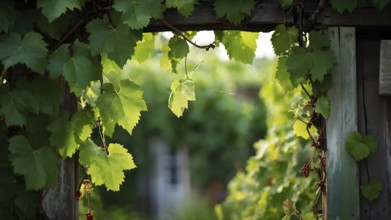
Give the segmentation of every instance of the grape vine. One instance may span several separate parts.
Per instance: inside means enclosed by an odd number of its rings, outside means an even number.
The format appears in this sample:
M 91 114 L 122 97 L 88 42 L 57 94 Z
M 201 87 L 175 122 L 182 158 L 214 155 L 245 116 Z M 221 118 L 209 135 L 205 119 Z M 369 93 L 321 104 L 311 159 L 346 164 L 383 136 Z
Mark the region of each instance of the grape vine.
M 40 205 L 45 196 L 42 192 L 56 185 L 60 162 L 66 158 L 76 158 L 85 169 L 91 183 L 96 186 L 103 185 L 109 190 L 117 191 L 124 180 L 124 171 L 134 169 L 135 165 L 131 154 L 122 146 L 116 143 L 106 143 L 105 137 L 111 137 L 116 126 L 121 126 L 130 134 L 147 108 L 141 87 L 126 76 L 119 73 L 129 59 L 142 60 L 148 59 L 148 52 L 153 50 L 154 35 L 142 31 L 152 22 L 160 22 L 176 34 L 161 48 L 163 65 L 177 74 L 177 66 L 189 53 L 189 44 L 208 50 L 223 43 L 230 58 L 247 63 L 252 63 L 258 34 L 238 31 L 216 31 L 214 43 L 202 46 L 190 41 L 196 32 L 182 32 L 164 20 L 163 12 L 172 7 L 184 16 L 190 16 L 197 5 L 205 2 L 212 5 L 217 17 L 237 25 L 250 15 L 258 1 L 252 0 L 239 1 L 228 0 L 203 1 L 193 0 L 186 1 L 160 0 L 71 0 L 67 1 L 45 0 L 8 0 L 0 2 L 0 117 L 1 141 L 5 142 L 1 150 L 8 159 L 1 162 L 0 173 L 2 177 L 0 190 L 3 198 L 12 202 L 0 205 L 4 219 L 27 219 L 46 216 L 45 211 Z M 319 12 L 324 8 L 326 1 L 320 0 L 318 8 L 314 11 L 308 10 L 302 1 L 283 0 L 279 1 L 288 14 L 293 12 L 297 25 L 289 27 L 279 24 L 274 31 L 272 42 L 276 53 L 279 57 L 276 78 L 287 92 L 300 88 L 304 94 L 292 110 L 295 118 L 293 128 L 296 135 L 310 140 L 314 155 L 302 168 L 305 176 L 312 172 L 319 176 L 317 198 L 313 205 L 313 210 L 316 216 L 321 213 L 319 197 L 324 189 L 326 175 L 325 164 L 325 120 L 329 113 L 329 102 L 325 94 L 331 85 L 328 73 L 336 61 L 327 38 L 322 32 L 311 30 Z M 189 77 L 172 83 L 169 107 L 179 118 L 187 106 L 187 102 L 195 99 L 195 84 Z M 330 0 L 331 5 L 340 12 L 353 11 L 358 4 L 358 0 Z M 92 141 L 91 136 L 94 131 L 101 133 L 102 147 Z M 390 0 L 373 0 L 374 5 L 380 9 L 390 4 Z M 91 211 L 86 214 L 87 219 L 94 219 Z

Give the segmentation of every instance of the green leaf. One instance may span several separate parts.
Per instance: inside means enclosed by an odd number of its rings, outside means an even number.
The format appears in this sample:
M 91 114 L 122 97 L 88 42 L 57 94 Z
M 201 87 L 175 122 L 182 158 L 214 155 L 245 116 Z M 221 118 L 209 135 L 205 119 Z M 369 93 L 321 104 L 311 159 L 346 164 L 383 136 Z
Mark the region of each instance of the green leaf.
M 108 147 L 108 156 L 102 149 L 97 146 L 89 138 L 80 148 L 80 163 L 87 168 L 87 172 L 91 177 L 93 183 L 98 186 L 104 184 L 108 190 L 118 191 L 120 188 L 120 186 L 124 180 L 124 170 L 128 170 L 136 168 L 132 156 L 122 145 L 118 144 L 110 144 Z
M 165 3 L 167 8 L 173 7 L 177 9 L 180 14 L 186 17 L 190 16 L 193 11 L 195 7 L 198 3 L 198 0 L 166 0 Z
M 373 0 L 374 5 L 381 10 L 388 5 L 390 5 L 391 1 L 391 0 Z
M 51 22 L 47 21 L 49 20 L 44 16 L 39 16 L 36 22 L 37 28 L 38 28 L 40 33 L 44 34 L 54 39 L 59 41 L 63 35 L 64 36 L 69 30 L 69 28 L 74 17 L 72 13 L 59 17 Z
M 323 96 L 319 98 L 315 104 L 315 110 L 316 112 L 321 114 L 325 119 L 327 119 L 329 115 L 329 110 L 330 108 L 329 103 L 329 99 L 325 96 Z
M 25 125 L 26 121 L 27 113 L 31 112 L 37 114 L 39 110 L 39 105 L 32 93 L 30 91 L 21 89 L 10 91 L 4 85 L 1 89 L 2 95 L 0 99 L 2 113 L 4 114 L 5 118 L 5 122 L 8 127 L 13 125 L 20 126 Z
M 177 36 L 174 36 L 169 40 L 168 45 L 170 49 L 168 52 L 168 58 L 170 59 L 171 63 L 172 70 L 175 74 L 177 72 L 176 69 L 177 65 L 182 58 L 186 57 L 189 52 L 189 47 L 186 41 L 182 39 Z
M 153 34 L 151 33 L 143 33 L 143 35 L 142 40 L 137 42 L 137 46 L 135 48 L 135 52 L 133 58 L 139 62 L 137 63 L 141 63 L 148 59 L 151 55 L 155 48 L 154 43 L 155 39 Z
M 254 8 L 255 2 L 254 0 L 243 0 L 239 1 L 233 0 L 216 0 L 214 3 L 214 9 L 218 18 L 221 18 L 225 16 L 230 22 L 236 25 L 238 25 L 244 18 L 247 14 L 249 16 Z
M 350 133 L 346 140 L 345 146 L 346 144 L 346 149 L 356 161 L 359 161 L 365 158 L 370 154 L 370 150 L 368 146 L 364 143 L 362 141 L 362 137 L 360 133 L 356 131 L 351 133 Z
M 293 87 L 290 80 L 290 74 L 287 70 L 286 62 L 288 57 L 282 56 L 278 58 L 277 68 L 276 70 L 276 74 L 275 76 L 277 80 L 284 90 L 285 92 L 290 91 L 294 88 Z
M 306 213 L 302 218 L 304 220 L 316 220 L 316 218 L 313 212 L 308 212 L 310 213 Z
M 67 157 L 71 157 L 76 151 L 79 147 L 81 143 L 91 136 L 92 130 L 95 126 L 93 124 L 95 120 L 94 117 L 94 113 L 89 109 L 85 109 L 74 114 L 69 122 L 67 114 L 62 114 L 52 122 L 48 125 L 47 129 L 51 132 L 50 143 L 56 147 L 63 158 Z
M 365 144 L 369 149 L 370 153 L 372 153 L 377 149 L 378 145 L 377 141 L 376 140 L 373 136 L 368 136 L 370 135 L 366 136 L 365 136 L 361 138 L 361 142 Z
M 361 185 L 360 188 L 362 193 L 364 197 L 370 201 L 372 201 L 379 197 L 382 191 L 382 186 L 380 181 L 378 180 L 372 180 L 370 183 Z
M 85 44 L 78 41 L 75 41 L 71 48 L 72 50 L 72 56 L 68 48 L 71 45 L 67 44 L 63 45 L 60 47 L 51 55 L 48 68 L 51 78 L 54 79 L 62 75 L 69 84 L 71 88 L 74 87 L 81 89 L 85 89 L 89 85 L 91 81 L 100 80 L 102 74 L 101 66 L 94 57 L 91 56 L 89 47 Z
M 312 84 L 312 90 L 314 95 L 316 96 L 320 96 L 324 94 L 331 88 L 332 88 L 333 84 L 331 74 L 327 74 L 322 82 L 316 81 L 315 80 Z
M 0 32 L 8 32 L 14 25 L 18 13 L 14 6 L 13 6 L 11 1 L 3 1 L 1 2 L 0 3 Z
M 106 19 L 96 19 L 90 22 L 86 27 L 88 32 L 90 33 L 89 38 L 91 50 L 92 55 L 96 55 L 103 52 L 107 53 L 108 57 L 116 62 L 121 67 L 125 65 L 127 61 L 134 53 L 134 49 L 138 40 L 141 39 L 141 32 L 137 31 L 131 31 L 127 25 L 121 24 L 114 26 Z
M 161 3 L 161 0 L 131 0 L 133 1 L 125 0 L 116 0 L 113 6 L 115 10 L 122 12 L 122 19 L 124 23 L 134 30 L 138 30 L 148 25 L 151 18 L 161 18 L 164 7 Z
M 60 94 L 60 89 L 58 85 L 54 82 L 51 80 L 47 79 L 43 77 L 38 77 L 33 80 L 27 84 L 27 89 L 30 90 L 39 107 L 39 112 L 50 115 L 53 115 L 57 113 L 62 100 Z
M 295 136 L 301 137 L 307 140 L 307 139 L 311 138 L 310 137 L 306 129 L 307 127 L 307 125 L 303 122 L 299 120 L 296 120 L 294 123 L 293 127 L 294 133 L 297 135 Z
M 285 25 L 281 24 L 277 25 L 273 34 L 272 35 L 271 40 L 274 50 L 275 54 L 279 56 L 289 51 L 293 44 L 297 42 L 298 30 L 296 27 L 291 27 L 287 29 L 286 29 Z
M 358 4 L 358 0 L 330 0 L 330 2 L 333 8 L 337 10 L 339 13 L 343 13 L 346 9 L 347 10 L 351 13 L 354 11 Z
M 178 118 L 182 116 L 184 111 L 184 110 L 188 108 L 188 101 L 194 101 L 196 100 L 195 93 L 195 86 L 193 81 L 188 79 L 189 80 L 182 81 L 178 80 L 174 80 L 171 85 L 171 92 L 168 103 L 168 106 L 171 110 Z
M 70 10 L 77 9 L 81 9 L 81 7 L 80 0 L 65 0 L 67 1 L 59 0 L 38 0 L 37 3 L 37 8 L 41 8 L 42 9 L 42 13 L 48 18 L 49 22 L 51 22 L 62 14 L 64 14 L 68 9 Z
M 313 65 L 310 70 L 310 74 L 311 74 L 313 80 L 316 80 L 322 82 L 325 76 L 328 72 L 334 65 L 336 61 L 336 59 L 331 51 L 327 51 L 315 50 L 310 54 L 313 56 Z
M 225 31 L 223 36 L 222 41 L 228 54 L 230 59 L 233 59 L 247 64 L 251 64 L 255 57 L 255 53 L 257 46 L 256 42 L 260 33 L 249 32 L 237 31 Z
M 319 49 L 317 50 L 325 49 L 329 49 L 330 47 L 330 40 L 324 35 L 319 31 L 311 31 L 309 34 L 309 43 L 310 41 L 308 48 L 310 50 L 314 50 Z
M 304 49 L 298 46 L 292 48 L 292 51 L 288 58 L 286 62 L 287 68 L 290 73 L 291 82 L 294 87 L 296 87 L 305 80 L 309 70 L 313 64 L 313 57 Z
M 54 185 L 57 179 L 57 172 L 59 161 L 56 155 L 50 148 L 45 146 L 35 149 L 34 150 L 27 138 L 21 135 L 17 135 L 9 139 L 10 146 L 9 149 L 11 153 L 9 157 L 15 172 L 16 173 L 24 176 L 27 190 L 38 190 L 50 186 Z
M 29 32 L 23 36 L 17 33 L 11 33 L 1 36 L 0 37 L 0 48 L 2 48 L 0 51 L 0 59 L 5 68 L 6 69 L 18 63 L 24 64 L 28 67 L 34 71 L 39 73 L 43 73 L 47 65 L 47 61 L 46 57 L 47 53 L 46 44 L 41 35 L 35 32 Z
M 143 98 L 143 92 L 142 88 L 129 80 L 121 80 L 120 82 L 119 89 L 115 90 L 115 88 L 110 84 L 104 84 L 102 88 L 104 92 L 98 98 L 95 105 L 99 108 L 101 115 L 103 124 L 112 124 L 117 123 L 121 126 L 131 134 L 133 129 L 138 122 L 141 114 L 139 113 L 142 111 L 147 111 L 147 107 L 145 102 Z M 105 134 L 110 135 L 110 132 Z

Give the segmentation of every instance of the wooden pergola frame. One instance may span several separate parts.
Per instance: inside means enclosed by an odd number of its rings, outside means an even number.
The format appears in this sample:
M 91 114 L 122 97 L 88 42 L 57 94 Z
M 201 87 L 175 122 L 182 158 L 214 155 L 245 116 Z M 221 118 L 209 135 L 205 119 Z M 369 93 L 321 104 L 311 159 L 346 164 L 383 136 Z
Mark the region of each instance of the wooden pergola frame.
M 380 11 L 370 5 L 356 9 L 353 13 L 345 12 L 341 14 L 328 6 L 318 12 L 316 22 L 310 24 L 314 29 L 326 29 L 330 37 L 332 48 L 339 62 L 332 72 L 334 86 L 328 93 L 330 100 L 330 116 L 327 122 L 327 194 L 323 195 L 323 200 L 325 204 L 327 219 L 360 219 L 359 173 L 357 163 L 345 152 L 344 142 L 348 133 L 358 129 L 357 103 L 356 40 L 355 34 L 357 27 L 391 28 L 391 8 L 389 7 Z M 225 19 L 217 18 L 210 1 L 201 1 L 192 14 L 188 17 L 181 16 L 175 9 L 168 9 L 164 14 L 164 20 L 181 31 L 194 30 L 235 30 L 259 32 L 268 32 L 273 30 L 277 24 L 295 25 L 296 22 L 292 12 L 288 13 L 280 7 L 276 1 L 267 0 L 257 4 L 251 15 L 247 17 L 240 25 L 233 25 Z M 57 211 L 62 212 L 66 210 L 77 219 L 77 202 L 72 195 L 64 194 L 62 188 L 71 186 L 76 181 L 70 175 L 75 168 L 75 160 L 68 159 L 61 165 L 60 186 L 53 190 L 53 194 L 44 199 L 47 206 L 43 208 L 53 213 Z M 172 31 L 168 26 L 157 20 L 151 22 L 149 26 L 145 28 L 143 32 L 153 32 Z M 319 4 L 306 2 L 306 8 L 317 10 Z

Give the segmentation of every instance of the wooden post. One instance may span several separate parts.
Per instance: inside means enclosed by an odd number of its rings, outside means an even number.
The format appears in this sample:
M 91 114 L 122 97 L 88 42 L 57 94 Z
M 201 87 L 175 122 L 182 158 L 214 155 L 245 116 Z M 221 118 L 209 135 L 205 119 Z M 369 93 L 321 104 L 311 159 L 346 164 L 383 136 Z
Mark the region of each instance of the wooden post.
M 77 184 L 77 157 L 73 156 L 72 158 L 68 158 L 62 161 L 59 170 L 57 178 L 57 183 L 54 188 L 48 189 L 42 202 L 42 208 L 47 216 L 51 220 L 73 220 L 78 219 L 78 202 L 74 197 L 76 189 Z M 77 106 L 77 101 L 75 96 L 71 94 L 69 88 L 64 86 L 62 93 L 63 93 L 64 101 L 62 108 L 72 113 L 76 112 Z
M 338 63 L 332 72 L 333 88 L 329 91 L 328 96 L 330 99 L 330 115 L 327 121 L 327 209 L 325 219 L 360 219 L 359 202 L 359 185 L 357 164 L 345 150 L 345 141 L 348 134 L 353 131 L 357 131 L 357 104 L 356 81 L 356 73 L 355 28 L 339 27 L 329 29 L 329 34 L 331 41 L 331 47 L 335 54 Z

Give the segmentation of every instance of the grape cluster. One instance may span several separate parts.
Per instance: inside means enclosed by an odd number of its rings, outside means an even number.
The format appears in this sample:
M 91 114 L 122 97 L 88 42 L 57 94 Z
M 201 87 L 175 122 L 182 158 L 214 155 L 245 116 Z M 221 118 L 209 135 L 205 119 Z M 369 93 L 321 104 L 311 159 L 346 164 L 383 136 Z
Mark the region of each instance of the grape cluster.
M 86 214 L 86 220 L 93 220 L 94 219 L 92 214 L 89 212 L 87 213 Z
M 310 164 L 306 163 L 305 163 L 301 169 L 302 172 L 305 177 L 308 177 L 311 170 L 311 168 Z

